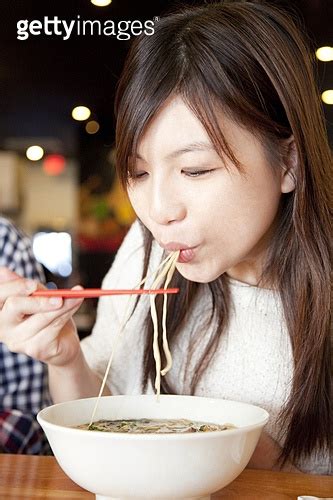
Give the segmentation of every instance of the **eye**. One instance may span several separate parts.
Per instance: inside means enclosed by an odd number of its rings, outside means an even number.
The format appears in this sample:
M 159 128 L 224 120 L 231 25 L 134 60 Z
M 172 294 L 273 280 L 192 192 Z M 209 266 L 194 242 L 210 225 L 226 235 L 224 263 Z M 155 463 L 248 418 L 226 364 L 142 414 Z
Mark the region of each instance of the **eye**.
M 136 171 L 138 172 L 134 172 L 130 174 L 129 175 L 129 179 L 133 181 L 142 179 L 144 177 L 147 175 L 148 175 L 148 173 L 144 171 Z
M 214 171 L 216 169 L 192 169 L 190 170 L 182 170 L 182 173 L 189 177 L 197 177 L 201 176 L 206 175 Z

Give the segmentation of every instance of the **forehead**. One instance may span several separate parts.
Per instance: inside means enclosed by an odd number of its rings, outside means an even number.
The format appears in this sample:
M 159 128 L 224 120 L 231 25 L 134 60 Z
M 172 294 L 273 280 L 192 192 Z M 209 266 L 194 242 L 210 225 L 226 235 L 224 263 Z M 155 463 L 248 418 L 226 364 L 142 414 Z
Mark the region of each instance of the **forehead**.
M 160 109 L 151 121 L 144 132 L 138 144 L 137 155 L 143 158 L 155 151 L 166 155 L 171 151 L 181 148 L 188 144 L 197 145 L 196 151 L 207 149 L 214 150 L 212 143 L 206 130 L 203 125 L 193 112 L 179 96 L 177 96 L 167 100 Z

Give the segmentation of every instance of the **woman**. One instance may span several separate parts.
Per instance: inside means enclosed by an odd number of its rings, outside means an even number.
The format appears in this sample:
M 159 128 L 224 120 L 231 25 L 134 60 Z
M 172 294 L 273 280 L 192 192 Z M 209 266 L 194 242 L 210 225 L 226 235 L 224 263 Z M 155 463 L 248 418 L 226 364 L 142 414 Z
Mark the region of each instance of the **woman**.
M 173 286 L 180 286 L 180 294 L 169 301 L 168 328 L 174 366 L 161 383 L 165 392 L 203 395 L 248 401 L 266 408 L 271 413 L 270 421 L 249 466 L 332 474 L 331 304 L 330 299 L 331 225 L 329 191 L 331 156 L 307 48 L 294 23 L 276 8 L 259 3 L 235 1 L 187 9 L 160 20 L 152 37 L 142 37 L 133 44 L 119 84 L 116 102 L 118 171 L 140 221 L 132 226 L 104 283 L 105 288 L 135 287 L 143 274 L 157 267 L 164 251 L 180 250 Z M 121 299 L 101 299 L 93 334 L 80 345 L 71 317 L 81 301 L 50 302 L 34 299 L 21 292 L 21 299 L 9 285 L 3 289 L 0 336 L 10 349 L 25 352 L 48 363 L 52 396 L 56 401 L 96 395 L 106 366 L 114 337 L 127 309 Z M 140 298 L 128 320 L 109 375 L 107 393 L 151 392 L 155 373 L 148 302 Z

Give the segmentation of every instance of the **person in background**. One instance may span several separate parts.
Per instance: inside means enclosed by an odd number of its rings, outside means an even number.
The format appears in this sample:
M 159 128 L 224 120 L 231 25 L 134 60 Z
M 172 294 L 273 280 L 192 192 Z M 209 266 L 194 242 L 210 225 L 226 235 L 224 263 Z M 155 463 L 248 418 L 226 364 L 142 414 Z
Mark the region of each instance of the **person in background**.
M 5 344 L 0 342 L 0 452 L 32 454 L 44 454 L 49 453 L 49 446 L 42 430 L 35 418 L 38 411 L 51 403 L 48 387 L 47 368 L 45 364 L 21 353 L 17 354 L 9 351 Z M 4 281 L 14 281 L 18 275 L 25 278 L 24 285 L 28 287 L 34 284 L 34 280 L 44 282 L 44 277 L 42 267 L 34 258 L 29 238 L 11 222 L 4 218 L 0 217 L 0 283 Z

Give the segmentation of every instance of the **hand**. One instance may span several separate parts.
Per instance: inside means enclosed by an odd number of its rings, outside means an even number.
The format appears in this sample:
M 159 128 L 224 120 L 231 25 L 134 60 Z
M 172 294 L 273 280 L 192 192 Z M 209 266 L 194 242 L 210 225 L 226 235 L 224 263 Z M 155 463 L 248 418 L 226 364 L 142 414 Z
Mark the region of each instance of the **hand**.
M 6 268 L 0 268 L 0 341 L 6 344 L 12 352 L 23 353 L 36 359 L 55 366 L 65 366 L 77 357 L 80 347 L 79 338 L 72 317 L 79 308 L 84 299 L 59 299 L 30 296 L 35 290 L 45 288 L 42 284 L 22 278 Z
M 270 437 L 268 433 L 262 432 L 256 448 L 247 466 L 248 468 L 261 469 L 276 470 L 290 472 L 295 472 L 300 473 L 301 471 L 295 467 L 292 463 L 288 461 L 281 468 L 278 464 L 278 459 L 280 455 L 281 451 L 281 447 Z

